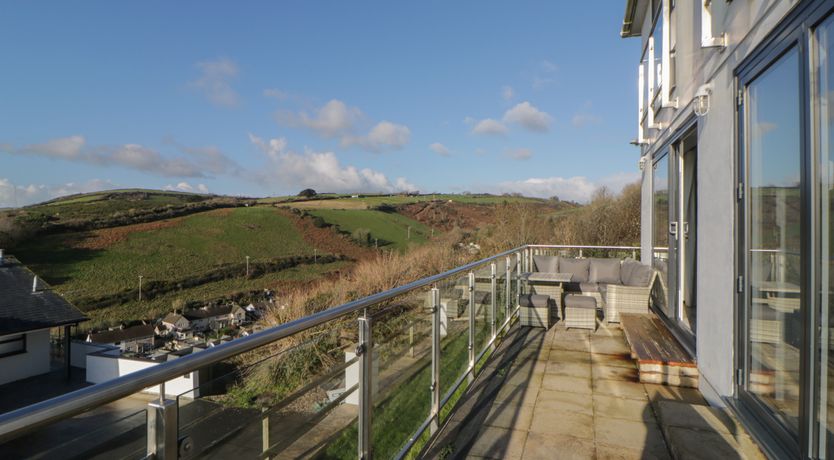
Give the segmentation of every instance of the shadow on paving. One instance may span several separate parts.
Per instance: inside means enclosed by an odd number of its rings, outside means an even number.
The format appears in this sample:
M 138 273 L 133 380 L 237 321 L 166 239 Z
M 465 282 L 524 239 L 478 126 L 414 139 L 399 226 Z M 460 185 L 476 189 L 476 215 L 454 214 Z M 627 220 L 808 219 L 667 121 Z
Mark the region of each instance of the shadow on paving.
M 476 458 L 569 459 L 605 458 L 632 459 L 666 459 L 676 458 L 699 459 L 764 459 L 762 453 L 736 419 L 725 409 L 709 406 L 697 389 L 641 383 L 628 346 L 620 329 L 602 325 L 595 331 L 565 330 L 563 322 L 548 330 L 538 328 L 514 327 L 460 402 L 434 441 L 424 453 L 424 457 L 442 459 Z
M 520 374 L 512 375 L 511 370 L 513 364 L 535 359 L 538 352 L 544 344 L 545 329 L 516 327 L 512 328 L 465 396 L 461 398 L 451 419 L 425 455 L 429 458 L 465 458 L 478 438 L 482 427 L 496 414 L 490 414 L 494 404 L 508 405 L 523 398 L 528 388 L 524 385 L 513 385 L 511 390 L 506 394 L 502 393 L 506 381 L 523 381 L 532 377 L 533 367 L 529 366 L 529 375 Z M 504 439 L 505 435 L 499 435 L 492 439 L 491 453 L 497 457 L 507 457 L 506 447 L 509 443 L 509 439 Z

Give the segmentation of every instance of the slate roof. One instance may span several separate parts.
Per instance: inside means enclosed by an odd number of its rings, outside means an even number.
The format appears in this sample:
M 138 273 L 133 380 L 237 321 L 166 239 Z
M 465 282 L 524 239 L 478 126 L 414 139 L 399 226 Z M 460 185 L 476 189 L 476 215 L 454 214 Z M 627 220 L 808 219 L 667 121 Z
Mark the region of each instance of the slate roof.
M 182 315 L 175 313 L 171 312 L 166 315 L 162 320 L 162 322 L 168 323 L 170 324 L 174 324 L 181 319 L 185 319 Z
M 154 325 L 138 325 L 136 326 L 129 327 L 122 329 L 118 329 L 103 331 L 96 333 L 92 333 L 89 337 L 91 342 L 104 344 L 121 342 L 151 337 L 154 336 Z
M 0 335 L 5 335 L 71 324 L 75 324 L 88 320 L 78 309 L 56 293 L 50 290 L 44 281 L 39 279 L 39 292 L 32 293 L 33 279 L 35 275 L 16 259 L 7 255 L 0 266 Z

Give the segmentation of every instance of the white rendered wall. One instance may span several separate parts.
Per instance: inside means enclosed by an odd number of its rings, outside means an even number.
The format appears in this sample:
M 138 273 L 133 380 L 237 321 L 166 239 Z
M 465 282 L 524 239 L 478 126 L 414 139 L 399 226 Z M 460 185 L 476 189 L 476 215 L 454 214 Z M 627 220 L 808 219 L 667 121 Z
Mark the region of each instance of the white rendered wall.
M 3 384 L 50 372 L 50 337 L 48 329 L 26 333 L 26 352 L 2 358 L 0 358 L 0 384 Z
M 125 358 L 100 353 L 87 356 L 86 369 L 86 378 L 89 383 L 100 383 L 144 369 L 158 365 L 158 362 Z M 186 376 L 180 377 L 165 382 L 165 396 L 175 397 L 181 395 L 190 398 L 198 397 L 199 383 L 199 372 L 192 372 Z M 159 385 L 142 390 L 144 393 L 159 394 Z
M 678 97 L 678 109 L 663 108 L 655 118 L 663 127 L 650 133 L 651 142 L 641 150 L 651 155 L 664 150 L 670 141 L 683 134 L 682 130 L 693 118 L 692 98 L 702 84 L 711 83 L 710 113 L 697 119 L 698 141 L 697 201 L 698 211 L 697 233 L 698 237 L 696 286 L 698 303 L 696 353 L 701 378 L 700 389 L 712 405 L 723 405 L 722 397 L 733 396 L 734 390 L 736 320 L 735 305 L 735 226 L 736 186 L 735 87 L 734 71 L 797 2 L 793 0 L 751 0 L 726 4 L 726 13 L 719 15 L 720 29 L 726 31 L 728 46 L 725 50 L 700 48 L 700 2 L 676 2 L 676 62 L 677 85 L 671 97 Z M 643 185 L 641 242 L 643 258 L 650 260 L 652 241 L 652 205 L 651 168 L 647 165 L 643 175 Z M 642 42 L 646 42 L 651 31 L 651 19 L 647 19 L 643 26 Z

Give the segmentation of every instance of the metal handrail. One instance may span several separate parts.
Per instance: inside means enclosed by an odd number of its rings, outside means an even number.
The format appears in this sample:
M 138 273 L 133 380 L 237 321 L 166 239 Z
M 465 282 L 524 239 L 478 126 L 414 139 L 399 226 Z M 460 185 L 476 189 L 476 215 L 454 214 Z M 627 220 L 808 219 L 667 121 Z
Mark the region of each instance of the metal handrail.
M 633 246 L 608 246 L 586 245 L 552 245 L 534 244 L 530 244 L 525 246 L 528 248 L 536 248 L 579 249 L 594 249 L 617 250 L 641 250 L 641 247 Z M 520 248 L 523 249 L 524 247 Z
M 0 415 L 0 443 L 5 442 L 42 426 L 64 419 L 128 396 L 186 374 L 288 337 L 401 295 L 473 269 L 486 263 L 522 250 L 523 246 L 431 276 L 332 308 L 241 338 L 225 343 L 199 353 L 192 354 L 95 385 L 81 389 Z
M 468 272 L 485 264 L 531 248 L 555 248 L 636 250 L 640 247 L 611 246 L 546 245 L 525 245 L 385 291 L 350 302 L 241 338 L 225 343 L 199 353 L 192 354 L 101 383 L 71 392 L 0 415 L 0 444 L 38 428 L 120 399 L 205 367 L 253 350 L 366 308 L 420 288 L 426 287 L 448 278 Z

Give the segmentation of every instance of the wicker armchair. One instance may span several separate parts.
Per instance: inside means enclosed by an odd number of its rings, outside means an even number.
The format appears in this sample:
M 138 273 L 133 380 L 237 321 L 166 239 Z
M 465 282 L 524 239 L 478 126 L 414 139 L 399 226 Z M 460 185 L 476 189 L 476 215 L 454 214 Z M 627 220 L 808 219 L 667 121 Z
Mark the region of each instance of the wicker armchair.
M 630 313 L 645 314 L 649 312 L 649 306 L 652 287 L 657 277 L 657 273 L 653 272 L 648 286 L 629 286 L 613 284 L 608 285 L 606 291 L 604 307 L 606 321 L 616 323 L 620 322 L 619 314 L 626 313 Z

